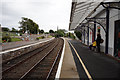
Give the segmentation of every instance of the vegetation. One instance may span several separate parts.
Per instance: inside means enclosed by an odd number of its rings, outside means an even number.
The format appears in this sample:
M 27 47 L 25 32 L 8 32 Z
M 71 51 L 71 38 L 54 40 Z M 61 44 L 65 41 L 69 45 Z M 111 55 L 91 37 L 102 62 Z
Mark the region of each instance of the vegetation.
M 2 32 L 0 32 L 0 43 L 2 43 Z
M 75 39 L 75 35 L 74 37 L 73 33 L 69 33 L 71 32 L 67 33 L 66 32 L 65 37 L 69 37 L 70 38 Z
M 49 33 L 54 33 L 54 31 L 53 30 L 49 30 Z
M 2 37 L 9 36 L 19 36 L 15 33 L 11 32 L 2 32 Z
M 75 35 L 74 37 L 73 33 L 68 32 L 70 33 L 65 33 L 65 30 L 59 29 L 61 30 L 55 31 L 55 37 L 68 37 L 74 39 L 75 39 Z
M 82 36 L 81 32 L 77 31 L 73 32 L 75 33 L 77 37 L 81 40 L 81 36 Z
M 39 28 L 39 34 L 43 34 L 44 32 L 43 28 L 41 31 Z
M 17 34 L 18 32 L 19 31 L 14 28 L 13 27 L 11 31 L 9 28 L 3 27 L 2 28 L 2 32 L 0 34 L 1 38 L 0 39 L 0 43 L 4 42 L 2 43 L 6 42 L 10 42 L 21 41 L 21 39 L 17 38 L 12 38 L 12 36 L 19 36 Z
M 19 31 L 17 29 L 13 28 L 12 29 L 10 32 L 14 32 L 18 33 Z
M 36 40 L 43 39 L 46 37 L 42 36 L 41 37 L 37 37 Z
M 52 38 L 52 36 L 48 36 L 48 38 Z
M 0 43 L 2 43 L 2 38 L 0 38 Z
M 10 31 L 10 29 L 6 27 L 2 27 L 2 31 Z
M 49 34 L 49 32 L 45 32 L 45 34 Z
M 55 37 L 63 37 L 65 35 L 64 30 L 59 30 L 55 32 Z
M 20 26 L 21 27 L 19 27 L 21 32 L 25 33 L 27 30 L 28 34 L 37 34 L 39 29 L 38 23 L 37 25 L 33 20 L 23 17 L 22 16 L 22 21 L 19 22 Z
M 4 36 L 6 37 L 2 37 L 2 42 L 11 42 L 11 37 L 9 36 Z
M 11 42 L 22 41 L 20 38 L 11 38 Z
M 5 43 L 6 42 L 11 42 L 22 41 L 20 38 L 11 38 L 10 36 L 7 36 L 3 37 L 1 42 Z

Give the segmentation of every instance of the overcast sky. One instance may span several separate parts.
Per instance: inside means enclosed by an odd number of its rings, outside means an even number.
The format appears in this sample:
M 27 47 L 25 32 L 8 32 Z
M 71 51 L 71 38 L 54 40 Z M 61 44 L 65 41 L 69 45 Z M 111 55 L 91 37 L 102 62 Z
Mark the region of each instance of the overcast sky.
M 26 17 L 31 19 L 38 24 L 40 29 L 42 29 L 46 31 L 49 31 L 49 29 L 57 30 L 57 25 L 59 28 L 60 29 L 64 29 L 68 30 L 70 17 L 71 8 L 71 4 L 72 0 L 0 0 L 3 2 L 1 3 L 0 1 L 0 24 L 5 27 L 9 27 L 11 29 L 13 27 L 17 29 L 18 29 L 19 25 L 20 26 L 18 22 L 21 21 L 21 17 Z

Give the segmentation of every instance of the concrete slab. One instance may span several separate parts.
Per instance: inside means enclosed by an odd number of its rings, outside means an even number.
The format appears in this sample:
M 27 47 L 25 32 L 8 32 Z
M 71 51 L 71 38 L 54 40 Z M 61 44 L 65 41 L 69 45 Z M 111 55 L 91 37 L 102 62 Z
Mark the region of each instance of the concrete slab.
M 67 41 L 68 39 L 69 38 L 65 38 L 65 51 L 63 59 L 62 68 L 61 69 L 60 78 L 75 78 L 79 79 L 79 77 L 76 67 L 72 53 L 69 45 Z

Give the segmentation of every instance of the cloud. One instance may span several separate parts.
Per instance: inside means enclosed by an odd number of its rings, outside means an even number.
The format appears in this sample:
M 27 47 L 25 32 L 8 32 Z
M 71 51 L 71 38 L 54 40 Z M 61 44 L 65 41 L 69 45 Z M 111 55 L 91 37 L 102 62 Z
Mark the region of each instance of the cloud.
M 40 29 L 44 29 L 45 31 L 49 31 L 49 29 L 51 29 L 56 30 L 58 25 L 60 29 L 61 28 L 68 29 L 69 23 L 70 14 L 71 6 L 71 0 L 67 1 L 68 0 L 3 0 L 2 4 L 1 8 L 2 6 L 2 14 L 0 14 L 0 19 L 2 16 L 2 26 L 6 26 L 10 28 L 14 27 L 17 28 L 18 28 L 19 24 L 18 23 L 21 19 L 21 17 L 26 17 L 31 19 L 38 24 L 39 24 L 40 28 Z M 0 22 L 1 24 L 1 19 Z

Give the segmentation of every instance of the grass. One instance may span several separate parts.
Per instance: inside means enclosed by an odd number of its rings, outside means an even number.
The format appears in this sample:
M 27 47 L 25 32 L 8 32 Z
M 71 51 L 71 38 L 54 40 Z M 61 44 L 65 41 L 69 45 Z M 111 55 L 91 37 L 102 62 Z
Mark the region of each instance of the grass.
M 22 41 L 21 39 L 17 38 L 11 38 L 11 42 Z
M 48 38 L 52 38 L 52 36 L 48 36 Z
M 20 38 L 11 38 L 11 42 L 23 41 L 20 39 Z M 6 43 L 7 41 L 6 42 L 2 41 L 2 40 L 1 38 L 0 43 Z
M 2 43 L 2 38 L 0 38 L 0 43 Z

